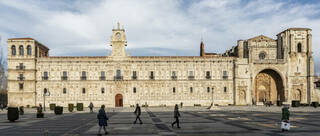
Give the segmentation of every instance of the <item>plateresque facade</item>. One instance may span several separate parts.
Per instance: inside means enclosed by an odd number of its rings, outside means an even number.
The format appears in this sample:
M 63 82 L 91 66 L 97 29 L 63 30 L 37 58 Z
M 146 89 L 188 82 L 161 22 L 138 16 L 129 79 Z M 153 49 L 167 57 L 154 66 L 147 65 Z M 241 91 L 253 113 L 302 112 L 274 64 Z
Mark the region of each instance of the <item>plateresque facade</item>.
M 200 45 L 200 56 L 128 56 L 125 51 L 127 44 L 125 30 L 120 28 L 118 23 L 117 29 L 113 29 L 111 40 L 112 52 L 110 56 L 78 57 L 49 56 L 49 48 L 31 38 L 16 38 L 8 39 L 8 103 L 12 106 L 32 106 L 44 103 L 44 98 L 47 107 L 51 102 L 61 106 L 66 106 L 70 103 L 83 103 L 88 106 L 91 101 L 96 106 L 103 104 L 109 107 L 122 106 L 128 107 L 137 103 L 152 106 L 170 106 L 181 103 L 187 106 L 201 105 L 208 106 L 213 103 L 217 105 L 244 105 L 261 104 L 264 99 L 273 103 L 280 101 L 290 104 L 292 100 L 298 100 L 302 103 L 310 103 L 314 101 L 319 101 L 319 92 L 315 90 L 314 79 L 314 64 L 312 54 L 312 40 L 311 29 L 305 28 L 290 28 L 278 34 L 276 40 L 262 35 L 246 40 L 239 40 L 235 47 L 223 54 L 205 53 L 203 41 Z

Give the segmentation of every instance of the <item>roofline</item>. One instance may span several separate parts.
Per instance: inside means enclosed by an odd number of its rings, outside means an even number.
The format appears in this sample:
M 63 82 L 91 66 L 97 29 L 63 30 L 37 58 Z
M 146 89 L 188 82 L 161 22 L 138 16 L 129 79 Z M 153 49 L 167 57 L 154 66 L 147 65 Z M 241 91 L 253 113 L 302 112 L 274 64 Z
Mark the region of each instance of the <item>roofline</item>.
M 8 41 L 11 40 L 32 40 L 39 44 L 40 45 L 48 50 L 50 50 L 48 47 L 38 41 L 34 39 L 29 37 L 24 37 L 26 38 L 9 38 Z
M 300 28 L 296 27 L 298 28 L 292 27 L 294 28 L 289 28 L 281 32 L 276 35 L 277 36 L 286 31 L 293 30 L 311 30 L 312 32 L 312 29 L 310 28 Z

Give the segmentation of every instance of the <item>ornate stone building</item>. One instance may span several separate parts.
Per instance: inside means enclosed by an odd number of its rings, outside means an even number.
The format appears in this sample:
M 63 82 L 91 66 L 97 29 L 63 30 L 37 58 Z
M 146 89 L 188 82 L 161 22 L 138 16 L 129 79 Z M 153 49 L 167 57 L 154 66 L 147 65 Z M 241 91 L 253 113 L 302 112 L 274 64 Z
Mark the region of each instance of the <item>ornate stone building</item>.
M 309 103 L 313 101 L 319 101 L 319 92 L 314 89 L 314 67 L 312 55 L 312 40 L 311 29 L 305 28 L 290 28 L 278 34 L 276 40 L 262 35 L 246 40 L 239 40 L 235 47 L 223 54 L 208 53 L 204 52 L 204 42 L 200 43 L 200 56 L 128 56 L 125 51 L 127 44 L 125 30 L 118 25 L 118 29 L 113 29 L 111 40 L 112 52 L 110 56 L 78 57 L 49 56 L 49 48 L 31 38 L 16 38 L 8 39 L 8 97 L 9 105 L 28 105 L 33 106 L 45 102 L 59 105 L 66 106 L 70 103 L 83 103 L 87 106 L 91 101 L 97 106 L 103 104 L 109 107 L 122 106 L 130 106 L 137 103 L 158 106 L 164 105 L 169 106 L 183 102 L 187 107 L 196 105 L 207 106 L 213 103 L 219 105 L 244 105 L 261 104 L 264 99 L 273 103 L 280 101 L 289 103 L 293 100 L 299 100 L 303 103 Z

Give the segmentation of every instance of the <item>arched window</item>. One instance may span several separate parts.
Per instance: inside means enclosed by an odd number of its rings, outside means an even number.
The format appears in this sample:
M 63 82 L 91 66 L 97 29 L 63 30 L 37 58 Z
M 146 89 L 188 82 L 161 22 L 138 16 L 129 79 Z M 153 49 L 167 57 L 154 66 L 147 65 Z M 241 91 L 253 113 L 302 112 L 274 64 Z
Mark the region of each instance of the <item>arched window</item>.
M 298 52 L 301 53 L 302 51 L 302 47 L 301 43 L 298 43 L 297 48 Z
M 266 54 L 262 52 L 262 53 L 259 54 L 259 58 L 260 60 L 265 59 Z
M 16 54 L 16 49 L 15 45 L 12 45 L 11 49 L 12 53 L 12 56 L 15 56 Z
M 32 50 L 30 45 L 28 45 L 27 48 L 27 55 L 31 55 L 32 54 Z
M 24 54 L 24 49 L 22 45 L 20 45 L 19 48 L 19 55 L 23 56 Z

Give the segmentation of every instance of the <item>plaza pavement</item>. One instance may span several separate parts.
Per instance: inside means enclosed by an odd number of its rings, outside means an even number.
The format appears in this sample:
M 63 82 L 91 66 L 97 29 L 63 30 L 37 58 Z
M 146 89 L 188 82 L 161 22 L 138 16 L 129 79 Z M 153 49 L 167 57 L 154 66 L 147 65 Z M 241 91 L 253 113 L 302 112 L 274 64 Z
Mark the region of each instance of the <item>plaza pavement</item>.
M 106 108 L 109 118 L 107 130 L 110 135 L 156 135 L 173 136 L 177 135 L 190 136 L 222 136 L 233 135 L 272 136 L 279 136 L 283 135 L 290 136 L 315 136 L 320 135 L 320 108 L 304 107 L 294 108 L 290 108 L 291 114 L 291 130 L 287 132 L 281 132 L 280 127 L 281 107 L 271 106 L 273 107 L 253 106 L 230 106 L 226 107 L 219 107 L 219 109 L 211 111 L 204 107 L 184 107 L 180 110 L 182 118 L 180 118 L 181 128 L 171 127 L 171 123 L 173 120 L 173 107 L 155 107 L 141 108 L 142 112 L 141 118 L 144 124 L 132 124 L 136 116 L 133 114 L 134 108 Z M 96 117 L 97 113 L 89 113 L 87 108 L 86 111 L 69 113 L 65 107 L 63 115 L 54 115 L 52 111 L 46 111 L 44 119 L 37 119 L 35 115 L 36 109 L 25 109 L 26 114 L 20 117 L 18 121 L 12 123 L 7 120 L 6 111 L 0 111 L 0 136 L 42 136 L 48 133 L 48 136 L 92 136 L 97 135 L 98 127 Z

